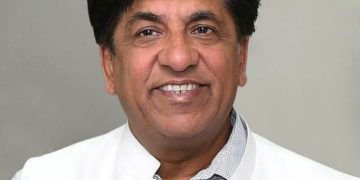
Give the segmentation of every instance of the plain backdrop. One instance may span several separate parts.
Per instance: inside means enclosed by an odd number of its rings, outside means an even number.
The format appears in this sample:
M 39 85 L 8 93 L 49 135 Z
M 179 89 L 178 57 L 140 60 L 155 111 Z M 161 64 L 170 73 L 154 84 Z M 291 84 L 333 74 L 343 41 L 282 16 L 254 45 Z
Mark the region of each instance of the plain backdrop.
M 248 61 L 248 84 L 239 90 L 235 106 L 248 120 L 252 130 L 283 146 L 334 168 L 356 176 L 360 176 L 360 16 L 360 0 L 263 0 L 257 23 L 257 31 L 251 39 Z M 62 0 L 0 0 L 0 179 L 9 179 L 24 163 L 28 158 L 50 152 L 74 143 L 106 132 L 124 123 L 126 119 L 116 97 L 106 95 L 103 89 L 103 81 L 98 52 L 88 18 L 86 1 Z

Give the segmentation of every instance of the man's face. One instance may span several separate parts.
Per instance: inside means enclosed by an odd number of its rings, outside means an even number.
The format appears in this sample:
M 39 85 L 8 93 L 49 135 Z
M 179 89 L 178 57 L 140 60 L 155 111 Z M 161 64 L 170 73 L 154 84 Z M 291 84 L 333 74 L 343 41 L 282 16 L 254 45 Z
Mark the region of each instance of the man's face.
M 230 14 L 224 7 L 223 0 L 137 0 L 122 16 L 115 30 L 114 37 L 114 52 L 112 56 L 108 48 L 101 48 L 107 91 L 117 95 L 129 119 L 130 128 L 136 135 L 143 134 L 152 134 L 156 133 L 162 136 L 170 138 L 187 138 L 215 131 L 221 127 L 227 119 L 233 103 L 238 85 L 244 85 L 246 81 L 245 68 L 246 63 L 247 39 L 239 42 L 237 38 L 236 29 Z

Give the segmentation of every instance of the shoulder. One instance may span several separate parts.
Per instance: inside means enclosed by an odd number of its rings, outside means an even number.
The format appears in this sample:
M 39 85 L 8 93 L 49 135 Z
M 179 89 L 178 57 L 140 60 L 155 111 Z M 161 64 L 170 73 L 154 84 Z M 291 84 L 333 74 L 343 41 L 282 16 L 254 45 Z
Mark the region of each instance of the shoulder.
M 284 180 L 288 179 L 309 180 L 359 180 L 359 179 L 345 174 L 302 156 L 277 145 L 262 137 L 258 135 L 253 134 L 256 146 L 256 160 L 254 172 L 255 179 L 259 179 L 263 180 L 270 179 Z
M 118 143 L 121 139 L 122 133 L 124 130 L 124 125 L 106 134 L 83 141 L 69 146 L 51 153 L 41 156 L 29 159 L 25 164 L 22 170 L 21 177 L 22 180 L 34 180 L 38 177 L 55 180 L 66 179 L 73 179 L 70 177 L 86 177 L 88 173 L 95 168 L 101 168 L 101 164 L 109 164 L 113 163 L 119 147 Z

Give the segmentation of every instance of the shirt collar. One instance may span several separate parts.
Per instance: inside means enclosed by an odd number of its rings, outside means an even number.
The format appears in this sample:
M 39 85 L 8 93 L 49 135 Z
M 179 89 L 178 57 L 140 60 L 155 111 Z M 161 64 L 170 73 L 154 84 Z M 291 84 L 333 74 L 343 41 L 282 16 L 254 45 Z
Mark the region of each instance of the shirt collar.
M 245 150 L 243 156 L 239 165 L 235 172 L 232 176 L 233 179 L 238 179 L 240 178 L 244 180 L 248 180 L 252 179 L 252 176 L 254 171 L 256 159 L 256 145 L 254 137 L 245 119 L 242 115 L 238 114 L 238 116 L 244 124 L 247 129 L 247 138 Z
M 243 117 L 234 110 L 232 110 L 230 118 L 233 128 L 228 141 L 219 153 L 215 157 L 208 168 L 201 171 L 191 179 L 207 179 L 216 174 L 228 180 L 236 174 L 240 177 L 249 177 L 251 176 L 255 158 L 255 144 L 249 128 Z M 122 170 L 117 172 L 116 179 L 152 179 L 160 166 L 160 162 L 147 151 L 134 136 L 130 130 L 128 124 L 125 124 L 124 130 L 120 142 L 120 150 L 118 158 L 118 166 L 116 166 Z
M 230 119 L 233 128 L 228 141 L 215 157 L 208 168 L 201 171 L 196 175 L 191 180 L 204 179 L 208 179 L 213 176 L 216 175 L 223 177 L 225 179 L 230 179 L 236 170 L 240 163 L 244 153 L 246 145 L 247 139 L 247 127 L 246 123 L 242 121 L 242 120 L 235 110 L 231 110 Z

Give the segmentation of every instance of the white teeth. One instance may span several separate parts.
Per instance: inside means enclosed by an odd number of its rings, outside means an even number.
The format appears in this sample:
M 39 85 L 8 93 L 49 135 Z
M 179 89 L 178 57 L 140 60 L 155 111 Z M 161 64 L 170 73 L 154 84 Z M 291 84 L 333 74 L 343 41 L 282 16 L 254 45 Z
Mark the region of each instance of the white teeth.
M 199 87 L 199 85 L 195 84 L 183 84 L 179 85 L 165 85 L 159 88 L 162 90 L 168 92 L 176 93 L 177 94 L 182 93 L 195 89 Z
M 189 90 L 188 91 L 192 89 L 195 89 L 195 86 L 194 88 L 192 87 L 196 85 L 190 84 L 188 86 L 187 84 L 187 89 L 185 90 Z
M 173 91 L 175 91 L 176 92 L 181 90 L 179 85 L 173 85 Z
M 187 90 L 187 85 L 185 84 L 180 86 L 181 91 L 183 91 Z

